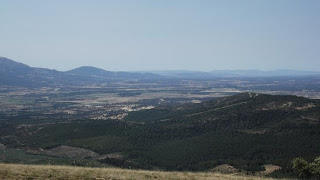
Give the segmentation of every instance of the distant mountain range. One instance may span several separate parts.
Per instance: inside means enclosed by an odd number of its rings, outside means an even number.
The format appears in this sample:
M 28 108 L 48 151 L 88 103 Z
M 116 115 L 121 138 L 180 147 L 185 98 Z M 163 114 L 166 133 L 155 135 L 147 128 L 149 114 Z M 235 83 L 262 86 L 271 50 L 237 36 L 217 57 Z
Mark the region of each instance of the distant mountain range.
M 84 76 L 89 77 L 102 78 L 121 79 L 130 79 L 134 78 L 139 79 L 154 78 L 158 78 L 161 76 L 151 73 L 146 73 L 140 72 L 142 73 L 128 72 L 119 72 L 107 71 L 99 68 L 88 66 L 84 66 L 70 70 L 65 73 L 68 73 L 74 75 Z
M 0 56 L 0 85 L 31 87 L 58 86 L 68 85 L 75 86 L 80 86 L 105 83 L 115 81 L 158 79 L 176 78 L 181 79 L 205 79 L 227 77 L 279 77 L 316 76 L 320 76 L 320 72 L 308 71 L 286 70 L 263 71 L 257 70 L 218 70 L 209 72 L 191 71 L 161 71 L 139 72 L 119 72 L 107 71 L 96 67 L 84 66 L 64 72 L 60 71 L 43 68 L 35 68 Z
M 99 83 L 99 84 L 113 81 L 126 80 L 136 80 L 158 78 L 161 76 L 159 75 L 148 73 L 119 72 L 113 72 L 93 67 L 84 66 L 65 72 L 54 70 L 42 68 L 36 68 L 8 59 L 9 58 L 0 57 L 0 85 L 31 87 L 55 86 L 68 85 L 80 85 L 78 86 L 89 85 Z
M 208 72 L 194 71 L 173 70 L 159 71 L 151 71 L 151 73 L 158 74 L 162 76 L 172 77 L 179 78 L 205 78 L 226 77 L 287 77 L 308 76 L 316 76 L 320 75 L 320 72 L 314 71 L 304 71 L 294 70 L 284 69 L 280 69 L 278 70 L 265 71 L 259 70 L 216 70 Z

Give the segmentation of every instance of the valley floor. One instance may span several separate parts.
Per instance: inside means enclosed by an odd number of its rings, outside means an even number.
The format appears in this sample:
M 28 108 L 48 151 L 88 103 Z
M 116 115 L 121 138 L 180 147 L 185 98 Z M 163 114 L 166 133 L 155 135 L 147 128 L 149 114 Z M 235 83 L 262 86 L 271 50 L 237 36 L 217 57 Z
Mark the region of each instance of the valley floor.
M 204 173 L 182 172 L 168 172 L 156 171 L 134 170 L 128 170 L 116 168 L 92 168 L 78 167 L 64 166 L 42 165 L 29 165 L 7 164 L 0 164 L 0 179 L 69 179 L 73 180 L 84 179 L 114 180 L 130 179 L 134 180 L 155 179 L 164 179 L 168 180 L 173 179 L 186 179 L 215 180 L 221 179 L 242 180 L 259 179 L 263 180 L 272 179 L 251 176 L 247 176 L 227 175 L 216 173 Z

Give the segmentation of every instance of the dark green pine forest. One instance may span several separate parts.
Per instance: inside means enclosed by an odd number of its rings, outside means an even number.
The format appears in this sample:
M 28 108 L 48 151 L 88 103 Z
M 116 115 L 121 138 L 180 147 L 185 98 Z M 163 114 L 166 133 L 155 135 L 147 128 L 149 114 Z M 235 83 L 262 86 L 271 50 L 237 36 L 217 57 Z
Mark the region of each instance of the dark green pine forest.
M 130 113 L 124 120 L 75 120 L 67 123 L 55 122 L 41 128 L 31 125 L 27 132 L 18 128 L 19 124 L 28 122 L 28 118 L 21 120 L 2 121 L 0 125 L 1 135 L 9 138 L 2 138 L 0 142 L 9 148 L 30 149 L 48 149 L 63 145 L 83 148 L 91 150 L 99 154 L 121 153 L 124 157 L 120 159 L 107 158 L 94 161 L 101 165 L 110 165 L 127 168 L 174 170 L 183 171 L 205 171 L 222 164 L 230 164 L 237 168 L 250 172 L 261 171 L 264 164 L 274 164 L 282 167 L 278 174 L 292 173 L 292 160 L 297 157 L 302 157 L 307 160 L 311 160 L 320 155 L 320 101 L 294 96 L 278 96 L 250 93 L 243 93 L 232 96 L 220 98 L 197 104 L 188 104 L 177 106 L 160 106 L 150 110 L 143 110 Z M 40 160 L 32 163 L 44 163 Z

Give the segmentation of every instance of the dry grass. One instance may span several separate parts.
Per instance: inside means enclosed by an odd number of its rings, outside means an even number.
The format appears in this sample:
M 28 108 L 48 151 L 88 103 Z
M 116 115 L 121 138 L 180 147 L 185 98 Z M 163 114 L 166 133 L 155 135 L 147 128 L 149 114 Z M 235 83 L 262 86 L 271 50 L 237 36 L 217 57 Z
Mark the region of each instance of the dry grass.
M 116 180 L 129 179 L 133 180 L 156 179 L 177 180 L 181 179 L 186 180 L 190 179 L 211 180 L 225 179 L 236 180 L 243 180 L 256 179 L 267 180 L 267 178 L 244 176 L 229 175 L 225 175 L 217 173 L 202 173 L 180 172 L 167 172 L 155 171 L 133 170 L 128 170 L 116 168 L 89 168 L 79 167 L 63 166 L 41 165 L 28 165 L 6 164 L 0 164 L 0 179 L 64 179 L 79 180 L 77 179 Z

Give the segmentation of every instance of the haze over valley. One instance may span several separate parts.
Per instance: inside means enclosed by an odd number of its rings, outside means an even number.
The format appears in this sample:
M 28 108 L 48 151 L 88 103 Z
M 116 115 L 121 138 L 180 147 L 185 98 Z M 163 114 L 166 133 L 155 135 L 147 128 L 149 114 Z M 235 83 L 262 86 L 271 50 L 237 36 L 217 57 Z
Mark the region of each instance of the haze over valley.
M 64 72 L 42 68 L 35 68 L 1 57 L 1 89 L 0 94 L 1 156 L 2 162 L 39 164 L 75 165 L 101 167 L 112 166 L 126 168 L 195 171 L 238 172 L 238 174 L 269 174 L 276 170 L 276 174 L 293 174 L 290 163 L 295 158 L 307 153 L 309 158 L 317 156 L 318 133 L 320 88 L 319 83 L 320 76 L 317 72 L 295 71 L 228 71 L 224 73 L 220 71 L 206 72 L 175 71 L 157 72 L 114 72 L 92 67 L 81 67 Z M 225 170 L 229 165 L 234 169 L 230 171 Z M 295 146 L 295 152 L 291 150 L 291 146 Z M 309 137 L 308 143 L 303 139 Z M 275 155 L 281 152 L 281 156 Z
M 36 0 L 24 1 L 1 0 L 0 5 L 0 70 L 0 179 L 190 179 L 320 179 L 320 20 L 320 1 L 276 0 L 261 1 L 247 0 L 237 1 L 203 0 L 196 1 L 184 0 L 149 0 L 92 0 L 44 1 Z

